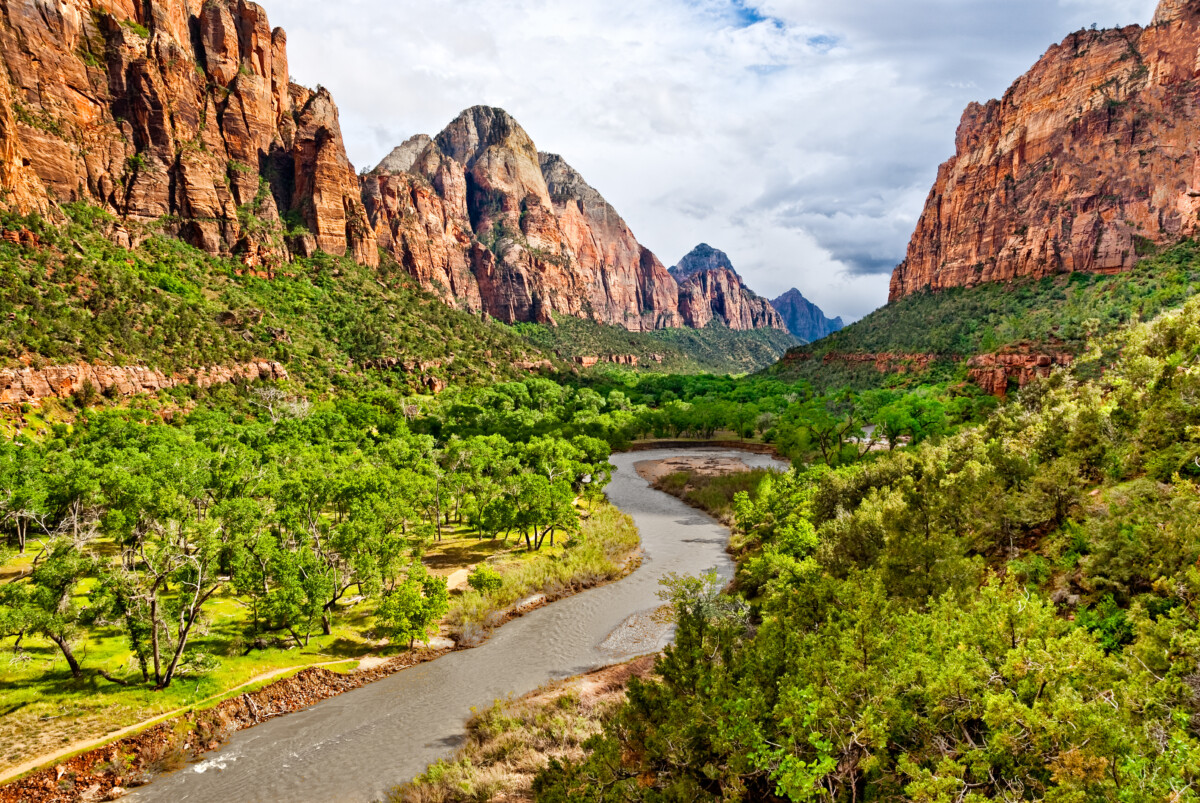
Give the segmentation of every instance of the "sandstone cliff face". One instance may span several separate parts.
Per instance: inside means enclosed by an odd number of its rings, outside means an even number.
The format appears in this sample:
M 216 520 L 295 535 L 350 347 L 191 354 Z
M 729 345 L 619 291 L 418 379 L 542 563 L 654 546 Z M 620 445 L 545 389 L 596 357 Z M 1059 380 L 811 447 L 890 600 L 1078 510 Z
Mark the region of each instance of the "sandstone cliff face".
M 201 368 L 188 374 L 168 375 L 150 368 L 135 366 L 127 367 L 97 366 L 84 363 L 42 368 L 0 369 L 0 407 L 29 403 L 35 404 L 46 398 L 66 399 L 82 391 L 90 383 L 95 392 L 109 396 L 125 397 L 155 392 L 181 385 L 195 385 L 202 388 L 233 382 L 237 379 L 273 381 L 287 379 L 286 369 L 277 362 L 260 361 L 229 367 L 215 367 Z
M 726 254 L 705 244 L 700 244 L 669 271 L 679 285 L 679 309 L 687 325 L 701 329 L 714 319 L 722 320 L 730 329 L 745 330 L 768 328 L 787 330 L 786 325 L 778 312 L 769 301 L 756 295 L 745 286 Z
M 987 393 L 1002 398 L 1007 395 L 1011 383 L 1020 389 L 1038 379 L 1048 377 L 1056 368 L 1072 366 L 1074 359 L 1072 355 L 1063 353 L 1035 354 L 1024 352 L 979 355 L 968 362 L 968 378 Z
M 416 136 L 395 149 L 362 183 L 363 198 L 377 239 L 409 273 L 449 302 L 511 322 L 522 321 L 551 322 L 553 313 L 588 318 L 638 331 L 682 325 L 675 283 L 655 256 L 641 245 L 613 207 L 559 156 L 539 153 L 526 131 L 504 110 L 477 106 L 466 111 L 435 138 Z
M 84 200 L 136 221 L 164 221 L 165 227 L 211 253 L 241 253 L 250 264 L 289 256 L 280 215 L 293 212 L 311 232 L 291 244 L 303 253 L 317 247 L 374 265 L 379 255 L 361 203 L 357 177 L 345 154 L 335 105 L 326 91 L 313 92 L 289 83 L 285 32 L 271 28 L 261 6 L 241 0 L 0 0 L 0 185 L 6 192 L 0 203 L 22 211 L 46 211 L 53 202 Z
M 892 301 L 918 291 L 1072 271 L 1115 272 L 1130 269 L 1146 250 L 1195 234 L 1200 224 L 1200 60 L 1200 4 L 1193 0 L 1162 0 L 1151 27 L 1077 32 L 1052 49 L 998 101 L 968 107 L 957 133 L 957 154 L 942 166 L 903 262 L 895 271 L 891 285 Z
M 796 337 L 806 342 L 814 342 L 830 335 L 845 327 L 841 318 L 829 319 L 820 308 L 805 298 L 797 289 L 793 288 L 771 302 L 772 306 L 779 312 L 789 331 Z

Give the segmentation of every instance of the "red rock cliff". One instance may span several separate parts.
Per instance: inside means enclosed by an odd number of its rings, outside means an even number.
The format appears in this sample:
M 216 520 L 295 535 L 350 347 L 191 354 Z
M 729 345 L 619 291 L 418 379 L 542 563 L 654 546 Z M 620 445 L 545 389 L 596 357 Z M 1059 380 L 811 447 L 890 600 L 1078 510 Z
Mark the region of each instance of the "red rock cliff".
M 50 209 L 52 201 L 86 200 L 136 222 L 162 220 L 181 237 L 212 253 L 241 253 L 250 261 L 288 256 L 280 216 L 291 212 L 306 224 L 309 234 L 293 238 L 290 247 L 306 253 L 316 247 L 375 265 L 378 250 L 361 202 L 356 175 L 345 154 L 336 108 L 325 90 L 314 92 L 289 84 L 285 32 L 271 28 L 261 6 L 241 0 L 0 0 L 0 186 L 6 191 L 0 203 L 22 211 Z
M 417 279 L 452 303 L 487 312 L 503 321 L 551 321 L 553 313 L 588 318 L 638 331 L 680 326 L 677 286 L 655 256 L 640 245 L 618 213 L 559 156 L 539 153 L 530 137 L 513 118 L 501 109 L 477 107 L 467 110 L 434 139 L 418 135 L 397 148 L 363 182 L 363 197 L 379 242 Z
M 1200 1 L 1163 0 L 1150 27 L 1077 32 L 1051 50 L 999 100 L 969 106 L 957 133 L 957 154 L 942 166 L 903 262 L 896 270 L 891 281 L 891 301 L 919 291 L 1073 271 L 1114 272 L 1130 269 L 1149 247 L 1171 243 L 1197 232 L 1200 203 L 1200 106 Z
M 758 296 L 747 288 L 725 253 L 702 243 L 683 258 L 679 264 L 671 269 L 671 274 L 679 284 L 680 311 L 689 326 L 701 329 L 714 319 L 722 320 L 730 329 L 743 330 L 770 328 L 786 331 L 787 327 L 781 315 L 767 299 Z

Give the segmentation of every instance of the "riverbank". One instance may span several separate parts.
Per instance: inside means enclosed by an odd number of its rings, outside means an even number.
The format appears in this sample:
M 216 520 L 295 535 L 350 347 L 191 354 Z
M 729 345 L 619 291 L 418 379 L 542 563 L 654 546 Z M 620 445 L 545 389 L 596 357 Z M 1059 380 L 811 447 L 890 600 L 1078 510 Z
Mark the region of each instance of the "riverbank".
M 9 772 L 0 789 L 0 803 L 113 799 L 129 787 L 145 784 L 154 773 L 173 770 L 217 747 L 232 733 L 307 707 L 416 665 L 440 658 L 449 652 L 479 646 L 496 628 L 558 600 L 621 579 L 637 568 L 640 558 L 640 540 L 632 521 L 606 503 L 592 509 L 573 548 L 546 549 L 524 560 L 510 558 L 496 565 L 505 585 L 488 595 L 469 589 L 457 598 L 442 630 L 456 638 L 437 637 L 434 647 L 389 657 L 369 655 L 356 661 L 360 670 L 345 675 L 310 666 L 279 670 L 270 674 L 294 671 L 298 674 L 264 687 L 252 695 L 226 699 L 228 693 L 215 695 L 197 704 L 155 716 L 110 735 L 29 760 Z M 245 697 L 248 709 L 230 708 Z
M 690 455 L 662 460 L 645 460 L 634 464 L 638 474 L 655 489 L 674 496 L 690 506 L 706 512 L 726 526 L 733 526 L 735 499 L 739 493 L 748 493 L 753 497 L 762 482 L 771 473 L 772 469 L 748 466 L 741 458 L 706 455 Z
M 673 630 L 669 622 L 646 621 L 645 615 L 660 608 L 660 581 L 669 574 L 694 575 L 715 567 L 722 577 L 732 578 L 733 567 L 725 549 L 730 534 L 709 517 L 696 515 L 678 500 L 654 490 L 632 469 L 638 459 L 659 459 L 678 455 L 667 452 L 612 456 L 616 470 L 606 492 L 612 505 L 632 517 L 641 535 L 645 561 L 627 577 L 527 613 L 498 630 L 479 648 L 454 651 L 438 660 L 400 672 L 305 710 L 232 735 L 227 743 L 201 763 L 160 778 L 131 795 L 139 803 L 223 803 L 240 800 L 286 800 L 290 803 L 365 803 L 383 799 L 394 786 L 410 780 L 463 744 L 466 722 L 473 707 L 481 712 L 499 699 L 523 695 L 553 681 L 660 651 L 669 643 Z M 753 466 L 773 465 L 767 457 L 735 453 Z
M 632 442 L 619 453 L 632 453 L 654 451 L 707 449 L 744 451 L 752 454 L 768 455 L 780 460 L 788 461 L 788 458 L 780 453 L 773 444 L 756 441 L 736 439 L 716 439 L 712 440 L 694 439 L 646 439 Z
M 416 779 L 393 790 L 387 797 L 388 803 L 465 803 L 481 800 L 502 800 L 506 803 L 533 803 L 532 784 L 538 773 L 553 760 L 578 760 L 584 756 L 583 743 L 601 731 L 605 721 L 625 699 L 626 688 L 632 678 L 644 679 L 651 675 L 657 656 L 650 655 L 549 684 L 521 698 L 496 701 L 491 707 L 475 714 L 467 723 L 467 742 L 452 758 L 437 762 Z

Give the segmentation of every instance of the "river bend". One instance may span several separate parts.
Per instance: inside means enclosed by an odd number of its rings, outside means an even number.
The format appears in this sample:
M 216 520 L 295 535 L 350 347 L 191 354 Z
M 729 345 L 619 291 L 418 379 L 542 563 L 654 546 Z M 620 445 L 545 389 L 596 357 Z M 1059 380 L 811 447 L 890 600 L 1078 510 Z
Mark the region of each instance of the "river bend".
M 659 582 L 667 573 L 697 574 L 714 567 L 730 578 L 733 566 L 725 551 L 729 532 L 711 518 L 650 487 L 632 468 L 636 462 L 694 455 L 738 457 L 751 466 L 787 468 L 769 456 L 722 450 L 668 450 L 613 455 L 616 471 L 606 493 L 613 504 L 634 518 L 642 539 L 645 558 L 640 568 L 623 580 L 564 599 L 502 626 L 479 648 L 452 653 L 294 713 L 235 734 L 219 751 L 142 789 L 127 799 L 145 802 L 232 803 L 367 803 L 383 798 L 387 789 L 412 778 L 436 759 L 449 756 L 465 737 L 464 725 L 472 707 L 486 707 L 498 698 L 529 693 L 549 681 L 565 678 L 661 649 L 670 638 L 670 630 L 622 637 L 622 625 L 659 606 Z

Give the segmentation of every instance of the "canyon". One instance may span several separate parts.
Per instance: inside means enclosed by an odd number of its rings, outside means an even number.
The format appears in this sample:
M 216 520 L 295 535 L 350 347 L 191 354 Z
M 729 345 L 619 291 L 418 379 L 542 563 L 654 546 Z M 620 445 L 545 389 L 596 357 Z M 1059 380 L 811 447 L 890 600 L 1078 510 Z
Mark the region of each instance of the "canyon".
M 903 261 L 892 275 L 889 300 L 894 301 L 917 292 L 1076 271 L 1111 273 L 1131 269 L 1143 255 L 1197 233 L 1200 223 L 1200 150 L 1197 146 L 1200 117 L 1197 52 L 1200 47 L 1200 5 L 1192 0 L 1162 0 L 1150 26 L 1078 31 L 1053 47 L 998 100 L 968 106 L 957 132 L 955 156 L 941 166 Z

